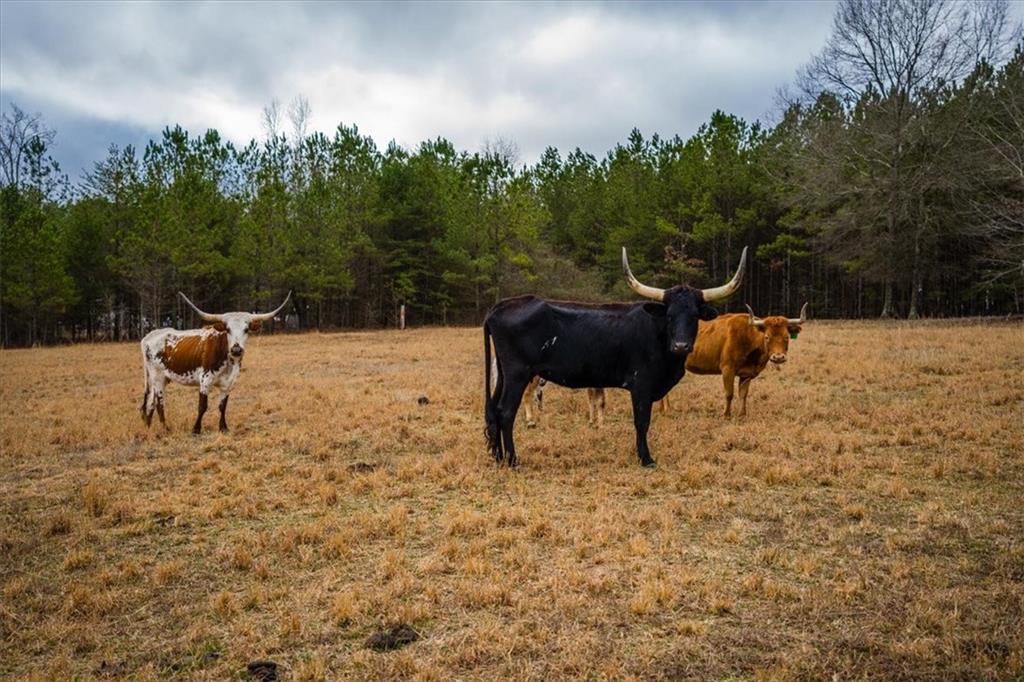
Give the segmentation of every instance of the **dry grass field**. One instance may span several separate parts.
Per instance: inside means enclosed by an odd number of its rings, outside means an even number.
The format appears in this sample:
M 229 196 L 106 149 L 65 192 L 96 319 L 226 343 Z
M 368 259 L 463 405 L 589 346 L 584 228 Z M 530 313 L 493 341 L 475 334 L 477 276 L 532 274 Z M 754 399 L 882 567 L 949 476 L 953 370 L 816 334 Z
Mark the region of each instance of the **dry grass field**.
M 253 337 L 228 412 L 231 434 L 217 434 L 214 401 L 200 438 L 189 434 L 197 400 L 195 389 L 168 388 L 169 433 L 145 429 L 137 413 L 144 383 L 135 343 L 0 352 L 0 677 L 242 678 L 251 660 L 275 660 L 286 679 L 429 679 L 1022 679 L 1024 673 L 1024 329 L 1021 324 L 958 323 L 811 323 L 792 345 L 789 364 L 754 381 L 747 419 L 723 420 L 720 378 L 687 376 L 673 393 L 674 413 L 654 418 L 650 443 L 659 468 L 645 471 L 637 464 L 627 393 L 610 390 L 607 425 L 599 431 L 587 427 L 584 393 L 549 387 L 540 428 L 517 427 L 520 469 L 498 469 L 486 454 L 482 433 L 482 342 L 478 329 Z M 363 647 L 370 634 L 393 623 L 409 623 L 421 638 L 402 649 L 379 653 Z

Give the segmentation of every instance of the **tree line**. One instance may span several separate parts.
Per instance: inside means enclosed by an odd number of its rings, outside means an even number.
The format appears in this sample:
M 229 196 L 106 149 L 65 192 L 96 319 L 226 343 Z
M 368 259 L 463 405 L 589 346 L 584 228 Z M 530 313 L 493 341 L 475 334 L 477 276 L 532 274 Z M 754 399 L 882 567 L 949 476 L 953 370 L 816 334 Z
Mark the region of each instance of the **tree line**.
M 780 95 L 779 121 L 770 127 L 716 110 L 691 138 L 648 136 L 635 129 L 601 158 L 577 148 L 566 154 L 549 147 L 534 165 L 520 163 L 514 144 L 500 139 L 471 154 L 438 137 L 409 150 L 392 142 L 383 149 L 355 126 L 341 125 L 330 135 L 306 131 L 310 107 L 300 98 L 284 113 L 276 103 L 264 110 L 266 138 L 237 147 L 213 129 L 197 136 L 173 126 L 141 149 L 115 146 L 73 185 L 50 156 L 56 137 L 41 118 L 11 104 L 0 125 L 0 341 L 6 346 L 81 340 L 137 338 L 154 327 L 196 324 L 175 293 L 181 289 L 205 310 L 266 310 L 292 289 L 289 323 L 302 328 L 377 327 L 395 324 L 401 304 L 412 324 L 477 324 L 496 299 L 520 293 L 588 300 L 630 299 L 621 277 L 620 248 L 628 247 L 633 270 L 651 285 L 718 285 L 727 278 L 745 244 L 754 252 L 744 287 L 729 308 L 750 304 L 760 314 L 793 314 L 808 300 L 814 317 L 899 317 L 1021 314 L 1024 309 L 1024 49 L 1002 3 L 842 1 L 825 48 L 802 70 L 792 91 Z

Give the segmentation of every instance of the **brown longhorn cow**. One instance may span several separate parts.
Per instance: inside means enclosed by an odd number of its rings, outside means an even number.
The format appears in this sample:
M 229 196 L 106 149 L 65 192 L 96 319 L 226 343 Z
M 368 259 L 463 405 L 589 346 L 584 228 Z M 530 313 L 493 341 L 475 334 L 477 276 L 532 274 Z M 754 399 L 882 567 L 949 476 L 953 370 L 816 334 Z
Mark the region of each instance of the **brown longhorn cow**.
M 733 314 L 721 315 L 715 320 L 701 325 L 694 350 L 687 358 L 686 370 L 695 374 L 713 375 L 718 373 L 722 376 L 726 402 L 724 416 L 730 417 L 735 381 L 739 379 L 740 416 L 745 416 L 750 382 L 755 378 L 771 363 L 779 367 L 786 362 L 790 338 L 796 338 L 806 320 L 807 305 L 805 302 L 798 319 L 775 316 L 758 319 L 747 305 L 748 314 Z

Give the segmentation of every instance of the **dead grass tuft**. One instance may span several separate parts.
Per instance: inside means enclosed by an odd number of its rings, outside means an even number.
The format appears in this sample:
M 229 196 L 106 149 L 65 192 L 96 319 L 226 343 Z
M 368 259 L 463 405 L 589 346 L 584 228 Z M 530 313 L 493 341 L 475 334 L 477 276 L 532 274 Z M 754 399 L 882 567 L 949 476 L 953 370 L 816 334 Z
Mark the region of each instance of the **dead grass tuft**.
M 177 582 L 183 575 L 185 571 L 185 560 L 177 559 L 158 564 L 153 570 L 152 576 L 154 581 L 157 585 L 164 586 Z
M 483 514 L 471 509 L 451 509 L 445 515 L 445 531 L 447 535 L 454 536 L 470 536 L 483 534 L 487 525 L 487 521 Z
M 66 596 L 64 602 L 65 611 L 75 618 L 87 618 L 91 619 L 105 615 L 113 609 L 115 601 L 110 592 L 97 590 L 91 586 L 83 584 L 76 584 L 71 587 Z
M 95 476 L 89 479 L 82 487 L 81 496 L 85 510 L 91 515 L 95 517 L 99 517 L 103 515 L 111 501 L 111 487 L 109 483 Z
M 679 634 L 685 637 L 704 636 L 707 632 L 707 626 L 702 622 L 690 620 L 680 620 L 675 625 L 675 631 Z
M 62 568 L 66 571 L 74 571 L 90 565 L 94 557 L 93 551 L 83 548 L 71 550 L 65 557 Z
M 45 528 L 45 534 L 49 536 L 63 535 L 71 532 L 74 527 L 74 523 L 72 515 L 70 511 L 65 509 L 61 509 L 48 518 Z
M 331 616 L 336 625 L 343 627 L 349 625 L 354 619 L 358 615 L 359 611 L 356 595 L 353 590 L 345 590 L 335 595 L 332 601 L 330 610 Z
M 4 584 L 3 592 L 5 599 L 12 601 L 16 600 L 29 591 L 31 586 L 31 579 L 27 576 L 15 575 L 7 579 Z

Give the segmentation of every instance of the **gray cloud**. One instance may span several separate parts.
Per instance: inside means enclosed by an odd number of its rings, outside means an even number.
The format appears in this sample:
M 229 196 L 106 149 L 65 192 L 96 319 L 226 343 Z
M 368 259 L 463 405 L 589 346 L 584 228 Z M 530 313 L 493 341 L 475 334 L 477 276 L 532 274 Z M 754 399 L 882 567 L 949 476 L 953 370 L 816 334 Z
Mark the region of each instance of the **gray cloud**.
M 648 134 L 689 136 L 717 108 L 755 120 L 772 107 L 773 95 L 823 43 L 830 27 L 833 3 L 736 3 L 522 4 L 507 3 L 297 4 L 2 3 L 0 9 L 0 98 L 41 113 L 58 131 L 57 155 L 72 174 L 101 157 L 109 143 L 136 143 L 177 122 L 195 132 L 213 128 L 239 143 L 261 135 L 261 109 L 275 97 L 285 102 L 300 93 L 310 99 L 315 129 L 330 131 L 339 123 L 356 124 L 383 146 L 392 138 L 407 146 L 441 135 L 470 150 L 498 136 L 517 142 L 524 161 L 533 161 L 549 144 L 565 151 L 579 146 L 600 156 L 636 126 Z

